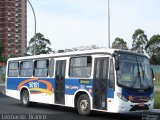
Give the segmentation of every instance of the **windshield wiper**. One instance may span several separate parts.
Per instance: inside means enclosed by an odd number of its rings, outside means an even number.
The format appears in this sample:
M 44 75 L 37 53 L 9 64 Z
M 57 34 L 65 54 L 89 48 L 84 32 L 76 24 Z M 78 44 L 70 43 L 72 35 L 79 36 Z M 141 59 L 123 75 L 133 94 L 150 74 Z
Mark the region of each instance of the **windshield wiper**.
M 145 75 L 142 64 L 140 63 L 139 63 L 142 70 L 142 76 L 144 81 L 144 73 Z M 140 77 L 141 77 L 141 76 L 140 75 Z
M 142 85 L 142 82 L 140 76 L 140 72 L 138 60 L 136 56 L 134 57 L 136 57 L 137 65 L 137 73 L 135 81 L 133 78 L 133 83 L 131 87 L 134 88 L 135 85 L 137 81 L 140 82 L 140 89 Z M 139 81 L 139 79 L 140 79 L 140 80 Z

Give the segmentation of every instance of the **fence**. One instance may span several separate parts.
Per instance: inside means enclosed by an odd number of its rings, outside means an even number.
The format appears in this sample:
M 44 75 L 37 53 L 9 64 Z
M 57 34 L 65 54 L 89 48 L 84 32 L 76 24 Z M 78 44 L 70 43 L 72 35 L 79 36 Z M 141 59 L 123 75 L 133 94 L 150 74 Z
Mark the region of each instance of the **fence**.
M 160 65 L 154 65 L 150 66 L 152 67 L 154 73 L 155 79 L 160 81 Z

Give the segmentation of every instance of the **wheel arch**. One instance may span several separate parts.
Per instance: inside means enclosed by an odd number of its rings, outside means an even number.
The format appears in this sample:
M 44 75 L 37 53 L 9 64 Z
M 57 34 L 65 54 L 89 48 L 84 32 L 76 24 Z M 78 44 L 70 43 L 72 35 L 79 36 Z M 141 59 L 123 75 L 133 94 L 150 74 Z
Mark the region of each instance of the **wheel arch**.
M 23 86 L 20 90 L 20 99 L 21 101 L 21 96 L 23 91 L 26 90 L 28 91 L 29 95 L 29 101 L 30 99 L 30 91 L 28 87 L 27 86 Z
M 80 95 L 84 94 L 88 95 L 90 102 L 90 108 L 92 111 L 92 98 L 90 94 L 87 90 L 80 90 L 76 91 L 76 93 L 74 95 L 74 108 L 77 108 L 77 101 Z

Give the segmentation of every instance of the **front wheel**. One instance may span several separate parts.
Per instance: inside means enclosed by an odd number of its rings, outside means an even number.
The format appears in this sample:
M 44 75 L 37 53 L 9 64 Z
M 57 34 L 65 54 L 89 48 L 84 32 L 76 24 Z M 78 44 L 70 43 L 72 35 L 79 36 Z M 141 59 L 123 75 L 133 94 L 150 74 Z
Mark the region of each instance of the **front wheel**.
M 91 112 L 90 105 L 90 101 L 88 96 L 89 95 L 83 94 L 79 96 L 77 103 L 77 109 L 79 114 L 84 115 L 89 115 Z
M 23 106 L 28 107 L 30 105 L 29 98 L 29 94 L 27 90 L 23 90 L 25 91 L 22 91 L 21 97 L 21 101 Z

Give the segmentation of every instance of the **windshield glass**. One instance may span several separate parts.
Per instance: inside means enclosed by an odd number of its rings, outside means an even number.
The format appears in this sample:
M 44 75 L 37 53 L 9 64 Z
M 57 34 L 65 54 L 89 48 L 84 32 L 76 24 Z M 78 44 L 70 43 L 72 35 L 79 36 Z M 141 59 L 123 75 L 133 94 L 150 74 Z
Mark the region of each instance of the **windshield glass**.
M 152 75 L 150 66 L 149 62 L 147 58 L 142 56 L 138 56 L 126 54 L 119 54 L 119 70 L 117 71 L 117 75 L 118 83 L 126 87 L 138 89 L 145 89 L 152 88 L 153 86 Z

